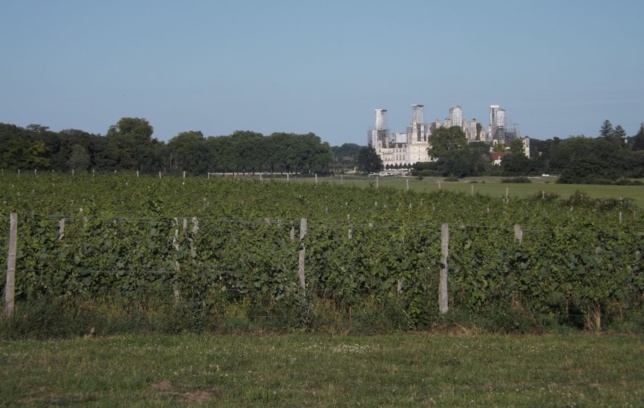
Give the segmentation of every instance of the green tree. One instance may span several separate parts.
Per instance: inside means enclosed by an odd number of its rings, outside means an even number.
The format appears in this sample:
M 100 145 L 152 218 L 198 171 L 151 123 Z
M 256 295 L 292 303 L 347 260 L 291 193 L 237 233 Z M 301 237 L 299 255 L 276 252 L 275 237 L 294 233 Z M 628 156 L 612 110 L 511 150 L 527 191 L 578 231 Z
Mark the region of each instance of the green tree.
M 373 173 L 378 172 L 384 169 L 383 161 L 374 148 L 370 145 L 361 148 L 358 154 L 357 165 L 358 169 L 364 172 L 369 173 Z
M 533 161 L 524 155 L 522 151 L 518 153 L 512 153 L 506 156 L 501 159 L 501 168 L 504 176 L 515 176 L 528 175 L 533 173 L 535 167 Z
M 165 147 L 166 165 L 171 169 L 175 171 L 189 170 L 196 174 L 207 174 L 209 165 L 209 150 L 202 132 L 198 131 L 187 131 L 180 133 L 171 139 Z
M 619 177 L 616 170 L 612 168 L 602 160 L 592 157 L 585 157 L 573 161 L 567 166 L 561 174 L 557 182 L 566 184 L 589 183 L 605 180 L 613 180 Z
M 513 154 L 517 153 L 522 154 L 524 153 L 524 149 L 523 140 L 521 139 L 514 139 L 509 143 L 510 150 Z
M 68 167 L 73 170 L 78 171 L 86 171 L 91 164 L 91 159 L 85 147 L 78 144 L 74 144 L 71 150 L 71 154 L 68 161 Z
M 92 166 L 98 171 L 109 171 L 118 170 L 120 167 L 121 158 L 119 149 L 112 140 L 102 136 L 92 136 L 89 141 L 88 150 L 92 159 Z
M 139 169 L 145 172 L 153 172 L 161 169 L 162 145 L 157 140 L 152 138 L 153 128 L 147 120 L 143 118 L 139 118 L 123 117 L 114 125 L 110 126 L 107 133 L 107 137 L 115 143 L 119 150 L 119 168 L 132 170 Z
M 131 139 L 138 143 L 144 144 L 152 142 L 153 128 L 146 119 L 142 118 L 123 117 L 114 125 L 110 126 L 107 133 L 108 137 L 126 138 Z
M 612 135 L 614 138 L 618 139 L 623 142 L 623 141 L 626 137 L 626 132 L 622 126 L 621 125 L 617 125 Z
M 608 138 L 612 136 L 614 131 L 611 123 L 609 120 L 605 120 L 602 125 L 600 129 L 600 136 L 606 138 Z
M 631 142 L 633 150 L 644 150 L 644 123 L 641 123 L 640 126 L 638 133 L 632 138 Z
M 467 136 L 461 127 L 453 126 L 449 128 L 443 127 L 437 129 L 429 138 L 430 147 L 428 150 L 429 156 L 437 158 L 451 151 L 461 149 L 467 146 Z

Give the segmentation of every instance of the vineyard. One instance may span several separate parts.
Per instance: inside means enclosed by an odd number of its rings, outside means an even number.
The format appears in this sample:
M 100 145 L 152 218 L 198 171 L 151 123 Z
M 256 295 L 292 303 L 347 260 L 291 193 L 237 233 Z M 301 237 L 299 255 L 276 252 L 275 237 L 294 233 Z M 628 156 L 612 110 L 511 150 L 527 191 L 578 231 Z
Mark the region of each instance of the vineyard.
M 427 193 L 372 187 L 364 188 L 325 184 L 238 180 L 230 178 L 166 178 L 117 175 L 4 174 L 0 176 L 0 249 L 4 255 L 8 252 L 10 212 L 18 214 L 14 327 L 27 318 L 30 305 L 55 303 L 61 311 L 79 314 L 100 299 L 104 309 L 94 311 L 143 320 L 150 331 L 161 327 L 157 316 L 173 316 L 176 330 L 216 330 L 232 318 L 253 322 L 272 322 L 282 329 L 300 328 L 321 330 L 358 322 L 377 330 L 433 328 L 441 324 L 492 317 L 502 330 L 539 331 L 553 324 L 596 330 L 613 325 L 642 329 L 642 297 L 644 290 L 644 214 L 629 199 L 596 200 L 580 192 L 565 200 L 549 194 L 510 200 L 442 191 Z M 448 270 L 449 313 L 439 312 L 439 275 L 443 268 Z M 445 243 L 449 248 L 447 262 L 441 261 Z M 450 232 L 447 242 L 441 232 L 445 223 Z M 6 291 L 4 269 L 0 289 Z M 100 325 L 88 317 L 87 325 Z

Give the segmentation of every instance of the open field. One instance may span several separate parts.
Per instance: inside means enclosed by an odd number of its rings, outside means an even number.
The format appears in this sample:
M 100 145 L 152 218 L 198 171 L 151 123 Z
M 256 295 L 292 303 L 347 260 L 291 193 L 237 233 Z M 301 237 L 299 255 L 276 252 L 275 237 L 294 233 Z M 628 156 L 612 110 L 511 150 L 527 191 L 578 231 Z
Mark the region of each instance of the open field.
M 406 188 L 408 180 L 410 190 L 421 192 L 432 192 L 441 189 L 448 191 L 456 191 L 471 194 L 472 190 L 477 193 L 494 197 L 505 197 L 507 188 L 509 197 L 522 197 L 545 193 L 553 193 L 558 194 L 563 198 L 567 198 L 576 191 L 583 191 L 593 198 L 612 198 L 617 199 L 624 197 L 633 199 L 639 207 L 644 208 L 644 186 L 602 185 L 576 184 L 557 184 L 554 177 L 530 177 L 532 183 L 501 183 L 501 177 L 476 177 L 463 179 L 458 182 L 446 182 L 443 177 L 426 177 L 421 180 L 411 177 L 381 177 L 376 181 L 375 177 L 357 176 L 335 176 L 321 178 L 317 181 L 322 182 L 340 183 L 366 187 L 370 185 L 384 187 Z M 314 179 L 306 178 L 301 180 L 314 181 Z
M 429 336 L 422 334 L 348 337 L 292 334 L 279 336 L 137 336 L 39 341 L 0 341 L 0 406 L 208 406 L 231 407 L 271 406 L 279 407 L 372 406 L 516 406 L 640 406 L 644 398 L 644 342 L 642 337 L 618 335 L 480 336 Z

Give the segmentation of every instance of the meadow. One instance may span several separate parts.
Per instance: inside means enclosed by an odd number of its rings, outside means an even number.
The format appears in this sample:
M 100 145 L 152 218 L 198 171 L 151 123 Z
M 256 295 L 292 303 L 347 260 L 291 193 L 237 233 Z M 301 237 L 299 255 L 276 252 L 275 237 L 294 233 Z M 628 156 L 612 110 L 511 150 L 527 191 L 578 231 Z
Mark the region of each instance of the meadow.
M 420 180 L 413 177 L 387 176 L 378 178 L 378 182 L 374 177 L 347 175 L 345 176 L 320 177 L 319 181 L 363 187 L 375 186 L 377 182 L 380 187 L 389 187 L 401 189 L 406 189 L 408 185 L 410 190 L 421 192 L 434 192 L 440 190 L 469 194 L 473 193 L 499 198 L 507 196 L 511 198 L 521 198 L 541 194 L 556 194 L 563 198 L 568 198 L 577 191 L 581 191 L 596 199 L 618 199 L 623 197 L 633 199 L 639 207 L 644 208 L 644 186 L 606 185 L 576 184 L 556 184 L 556 177 L 530 177 L 531 183 L 503 183 L 501 177 L 472 177 L 462 179 L 456 182 L 446 181 L 444 177 L 424 177 Z M 298 180 L 314 181 L 314 178 L 307 177 Z
M 30 407 L 63 406 L 105 407 L 124 406 L 157 407 L 193 406 L 243 407 L 354 407 L 358 406 L 401 407 L 431 406 L 524 407 L 544 406 L 587 407 L 611 406 L 636 407 L 644 400 L 644 342 L 641 336 L 617 335 L 583 335 L 509 336 L 445 333 L 434 335 L 416 333 L 381 336 L 331 336 L 311 334 L 269 335 L 230 335 L 126 336 L 39 341 L 29 340 L 0 342 L 0 406 L 21 406 Z

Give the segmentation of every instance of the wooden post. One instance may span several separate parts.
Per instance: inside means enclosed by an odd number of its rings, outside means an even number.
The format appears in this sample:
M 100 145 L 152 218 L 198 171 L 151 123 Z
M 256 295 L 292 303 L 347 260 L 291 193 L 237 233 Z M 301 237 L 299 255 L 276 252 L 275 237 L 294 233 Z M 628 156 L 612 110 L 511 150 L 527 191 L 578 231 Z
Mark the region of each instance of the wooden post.
M 181 178 L 185 179 L 186 177 L 186 171 L 183 171 L 183 177 Z
M 191 252 L 191 257 L 194 258 L 196 257 L 196 246 L 195 242 L 196 236 L 199 230 L 199 222 L 197 217 L 192 217 L 192 236 L 190 240 Z
M 291 181 L 290 180 L 289 175 L 288 173 L 286 174 L 287 182 Z
M 162 172 L 160 171 L 158 172 L 159 178 L 160 180 L 162 177 Z
M 18 221 L 17 217 L 17 213 L 10 213 L 10 229 L 9 244 L 7 264 L 7 272 L 5 294 L 5 314 L 8 316 L 12 316 L 14 312 L 15 281 L 15 270 L 17 247 L 17 225 Z
M 520 244 L 522 241 L 523 233 L 520 224 L 515 224 L 514 227 L 514 237 Z
M 138 169 L 136 172 L 136 177 L 139 178 L 140 173 Z
M 441 314 L 444 314 L 448 312 L 448 266 L 447 261 L 449 253 L 449 228 L 447 223 L 443 223 L 441 227 L 441 265 L 439 287 L 439 309 Z
M 441 182 L 439 182 L 438 185 L 439 190 L 441 190 L 442 189 Z
M 61 240 L 64 238 L 65 223 L 65 219 L 64 217 L 59 220 L 59 230 L 58 239 Z
M 178 218 L 174 218 L 174 223 L 176 227 L 173 239 L 173 244 L 175 251 L 179 252 L 180 248 L 179 225 Z M 175 282 L 173 286 L 174 297 L 175 303 L 178 303 L 180 299 L 180 290 L 177 282 Z M 178 260 L 175 263 L 175 278 L 177 278 L 180 271 L 180 264 Z M 184 233 L 187 228 L 187 220 L 188 219 L 184 218 L 182 224 Z
M 376 188 L 379 188 L 379 176 L 376 176 Z
M 407 177 L 406 182 L 406 190 L 409 191 L 409 180 Z
M 305 290 L 306 285 L 305 278 L 305 247 L 302 243 L 301 249 L 299 253 L 298 272 L 300 283 L 302 290 Z M 307 231 L 307 219 L 302 217 L 300 227 L 300 241 L 302 241 L 306 235 Z
M 619 222 L 621 225 L 622 221 L 622 213 L 620 210 L 619 215 Z
M 315 175 L 315 185 L 319 184 L 318 183 L 318 177 L 316 173 Z

